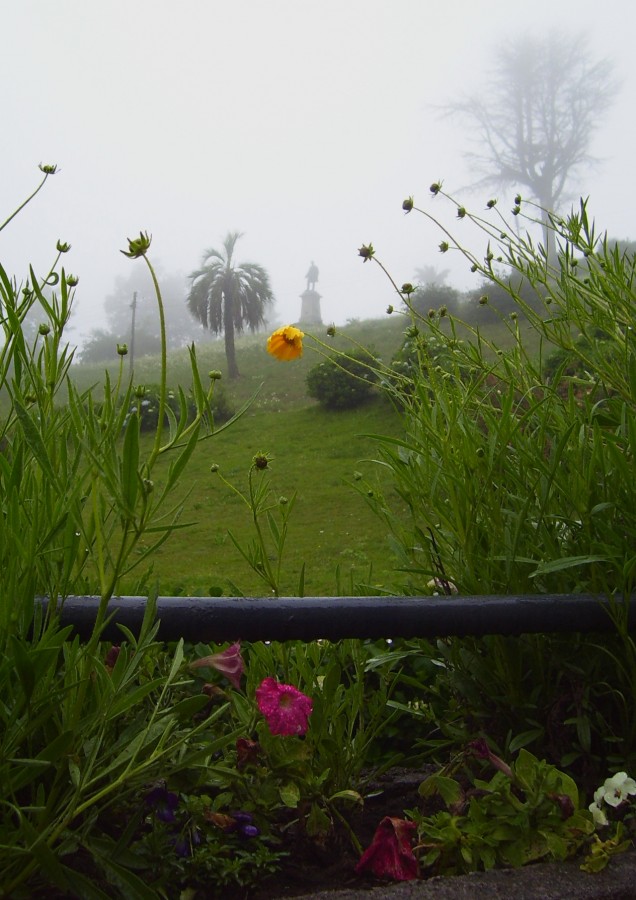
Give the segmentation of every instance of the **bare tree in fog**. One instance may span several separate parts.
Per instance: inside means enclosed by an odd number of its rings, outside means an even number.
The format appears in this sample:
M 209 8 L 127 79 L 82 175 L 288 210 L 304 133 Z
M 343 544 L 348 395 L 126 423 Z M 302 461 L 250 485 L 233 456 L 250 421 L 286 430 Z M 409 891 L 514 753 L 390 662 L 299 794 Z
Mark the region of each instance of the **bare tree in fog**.
M 191 288 L 186 302 L 190 311 L 204 326 L 217 334 L 224 333 L 225 347 L 229 378 L 235 378 L 239 376 L 235 347 L 235 332 L 242 332 L 245 324 L 253 332 L 264 324 L 266 308 L 274 301 L 268 274 L 262 266 L 254 263 L 235 265 L 233 256 L 236 242 L 242 235 L 238 232 L 229 232 L 223 244 L 225 253 L 214 249 L 205 250 L 201 267 L 190 275 Z
M 476 169 L 484 174 L 478 185 L 513 185 L 518 189 L 527 188 L 535 201 L 546 211 L 556 211 L 570 179 L 595 160 L 589 153 L 590 141 L 617 92 L 612 65 L 607 59 L 595 60 L 591 57 L 587 38 L 553 33 L 544 40 L 522 36 L 497 50 L 494 65 L 485 89 L 445 108 L 445 112 L 459 115 L 480 147 L 480 151 L 466 154 Z M 544 238 L 546 249 L 551 253 L 547 218 L 544 213 Z

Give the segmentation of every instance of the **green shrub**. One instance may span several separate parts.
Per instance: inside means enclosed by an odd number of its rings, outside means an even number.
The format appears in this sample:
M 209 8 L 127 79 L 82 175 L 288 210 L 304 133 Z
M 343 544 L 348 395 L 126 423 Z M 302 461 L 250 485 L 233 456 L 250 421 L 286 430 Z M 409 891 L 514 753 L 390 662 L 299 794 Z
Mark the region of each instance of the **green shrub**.
M 360 350 L 347 355 L 337 354 L 314 366 L 309 372 L 306 379 L 309 396 L 317 400 L 328 409 L 350 409 L 359 406 L 368 400 L 378 379 L 372 367 L 377 361 L 370 351 Z
M 135 395 L 129 407 L 129 414 L 139 413 L 141 432 L 154 432 L 157 426 L 160 395 L 160 386 L 155 384 L 147 386 L 141 386 L 136 390 Z M 192 394 L 180 396 L 180 392 L 168 389 L 166 397 L 167 410 L 164 419 L 164 427 L 169 424 L 170 410 L 178 420 L 182 414 L 186 422 L 192 422 L 197 414 L 197 406 Z M 234 413 L 223 390 L 216 386 L 211 407 L 212 416 L 215 423 L 220 424 L 230 419 Z M 181 403 L 185 404 L 182 411 Z

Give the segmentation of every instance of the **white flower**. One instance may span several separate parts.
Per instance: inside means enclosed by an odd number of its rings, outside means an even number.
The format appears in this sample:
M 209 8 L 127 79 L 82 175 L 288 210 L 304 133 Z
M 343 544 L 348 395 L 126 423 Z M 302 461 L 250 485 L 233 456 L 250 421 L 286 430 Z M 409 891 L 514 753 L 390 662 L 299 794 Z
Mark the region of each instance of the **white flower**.
M 626 772 L 620 772 L 605 780 L 603 787 L 598 789 L 594 796 L 596 801 L 597 796 L 602 790 L 602 799 L 612 807 L 618 806 L 631 795 L 636 795 L 636 781 L 627 776 Z
M 604 826 L 608 824 L 608 820 L 606 814 L 596 801 L 589 805 L 588 809 L 592 814 L 595 826 L 598 827 Z

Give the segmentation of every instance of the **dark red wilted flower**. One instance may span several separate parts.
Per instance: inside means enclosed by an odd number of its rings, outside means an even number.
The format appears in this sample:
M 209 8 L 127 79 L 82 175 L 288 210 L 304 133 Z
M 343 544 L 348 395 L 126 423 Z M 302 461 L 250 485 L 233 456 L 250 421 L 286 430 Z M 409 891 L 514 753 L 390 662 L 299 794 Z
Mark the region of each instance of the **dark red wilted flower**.
M 257 762 L 261 750 L 260 745 L 257 741 L 254 741 L 247 738 L 240 738 L 236 740 L 237 763 L 237 768 L 239 771 L 249 764 Z
M 121 650 L 121 647 L 118 645 L 112 645 L 106 654 L 104 661 L 105 666 L 110 673 L 114 667 L 116 663 Z
M 514 777 L 510 766 L 499 757 L 493 753 L 484 738 L 479 738 L 469 743 L 469 748 L 477 758 L 488 760 L 492 765 L 511 779 Z
M 355 869 L 357 875 L 370 872 L 378 878 L 388 878 L 400 881 L 415 880 L 418 876 L 418 864 L 411 847 L 411 835 L 416 829 L 416 823 L 402 819 L 386 816 L 381 821 L 375 833 L 371 844 L 363 854 Z

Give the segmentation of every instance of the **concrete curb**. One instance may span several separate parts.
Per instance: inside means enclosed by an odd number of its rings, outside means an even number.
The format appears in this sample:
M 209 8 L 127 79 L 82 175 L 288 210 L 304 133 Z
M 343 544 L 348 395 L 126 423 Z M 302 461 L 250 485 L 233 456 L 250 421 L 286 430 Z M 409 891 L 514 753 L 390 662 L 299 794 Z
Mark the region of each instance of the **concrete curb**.
M 561 863 L 541 863 L 517 869 L 498 870 L 455 877 L 438 877 L 412 882 L 376 886 L 369 889 L 347 889 L 302 895 L 303 900 L 420 900 L 509 900 L 609 900 L 636 900 L 636 850 L 630 850 L 613 858 L 605 870 L 597 874 L 590 874 L 580 871 L 578 859 Z

